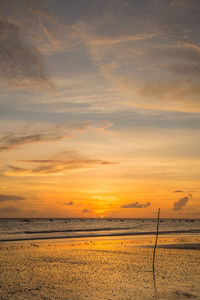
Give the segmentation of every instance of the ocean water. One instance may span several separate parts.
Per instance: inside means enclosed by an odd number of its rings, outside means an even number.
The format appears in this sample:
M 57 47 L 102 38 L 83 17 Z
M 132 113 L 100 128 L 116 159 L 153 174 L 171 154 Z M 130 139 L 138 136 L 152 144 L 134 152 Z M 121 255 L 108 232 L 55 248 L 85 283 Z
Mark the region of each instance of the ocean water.
M 148 235 L 155 234 L 157 219 L 111 218 L 94 219 L 72 218 L 61 219 L 35 218 L 27 219 L 15 218 L 10 219 L 0 219 L 0 242 L 9 241 L 39 240 L 70 238 L 98 237 L 113 236 L 125 236 Z M 179 235 L 183 234 L 196 235 L 200 235 L 200 219 L 160 219 L 159 234 L 174 234 Z

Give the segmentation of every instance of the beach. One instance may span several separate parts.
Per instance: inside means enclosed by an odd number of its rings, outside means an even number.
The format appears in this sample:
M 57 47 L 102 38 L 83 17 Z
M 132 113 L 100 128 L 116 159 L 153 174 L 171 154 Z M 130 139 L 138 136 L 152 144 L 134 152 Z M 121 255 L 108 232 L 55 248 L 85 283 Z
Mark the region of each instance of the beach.
M 199 277 L 200 265 L 199 237 L 184 236 L 180 237 L 160 237 L 156 252 L 155 279 L 154 283 L 152 268 L 152 257 L 154 240 L 154 236 L 148 237 L 108 238 L 93 238 L 61 240 L 18 242 L 5 242 L 0 244 L 0 299 L 4 300 L 13 299 L 191 299 L 200 299 Z

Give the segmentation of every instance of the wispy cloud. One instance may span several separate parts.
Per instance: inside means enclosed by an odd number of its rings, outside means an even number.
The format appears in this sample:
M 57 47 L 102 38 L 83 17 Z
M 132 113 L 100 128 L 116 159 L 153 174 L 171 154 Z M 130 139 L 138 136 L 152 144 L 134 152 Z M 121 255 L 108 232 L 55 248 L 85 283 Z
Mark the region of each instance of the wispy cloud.
M 195 8 L 194 3 L 193 5 L 192 1 L 184 0 L 172 0 L 170 3 L 170 7 L 174 8 L 175 7 L 179 8 L 180 7 L 188 9 L 191 8 Z
M 174 193 L 184 193 L 184 191 L 182 190 L 175 190 Z
M 138 202 L 134 202 L 134 203 L 125 204 L 120 207 L 123 208 L 145 208 L 151 205 L 151 203 L 149 202 L 147 202 L 143 204 Z
M 90 46 L 108 46 L 120 44 L 137 41 L 141 41 L 147 39 L 149 39 L 153 37 L 153 34 L 148 35 L 146 34 L 125 35 L 120 35 L 108 37 L 105 36 L 105 37 L 98 36 L 86 34 L 86 31 L 84 34 L 86 44 L 87 44 Z
M 199 42 L 194 38 L 192 43 L 189 35 L 194 36 L 198 26 L 197 15 L 194 10 L 198 8 L 195 1 L 192 6 L 188 1 L 170 1 L 166 3 L 158 0 L 151 5 L 148 1 L 143 1 L 142 7 L 136 0 L 136 3 L 129 3 L 126 8 L 121 6 L 121 13 L 117 22 L 114 16 L 109 22 L 107 17 L 107 23 L 110 30 L 102 32 L 99 20 L 96 24 L 79 23 L 80 36 L 89 49 L 90 57 L 107 80 L 120 92 L 133 97 L 126 103 L 144 108 L 189 111 L 193 111 L 200 110 L 199 101 L 199 81 L 200 77 Z M 123 13 L 128 16 L 131 11 L 132 15 L 132 21 L 129 19 L 120 23 Z M 145 21 L 141 24 L 136 15 L 140 15 Z M 180 8 L 185 17 L 180 18 L 180 13 L 178 10 Z M 112 27 L 120 28 L 117 32 Z M 192 23 L 188 25 L 188 18 Z M 119 10 L 119 1 L 116 6 Z
M 134 96 L 134 101 L 128 101 L 129 105 L 131 105 L 148 109 L 162 109 L 188 111 L 200 111 L 199 100 L 199 94 L 200 90 L 199 86 L 200 74 L 200 52 L 197 46 L 186 44 L 169 44 L 164 50 L 162 46 L 153 47 L 151 45 L 146 49 L 143 50 L 142 60 L 138 55 L 138 62 L 129 62 L 133 67 L 141 63 L 141 68 L 143 71 L 139 72 L 139 66 L 137 67 L 135 72 L 131 73 L 127 67 L 127 74 L 121 72 L 121 74 L 115 71 L 122 67 L 121 62 L 114 68 L 110 68 L 112 60 L 102 68 L 106 77 L 123 93 Z M 144 75 L 145 69 L 149 76 Z M 143 64 L 145 60 L 146 65 Z
M 0 213 L 4 214 L 5 212 L 5 214 L 10 213 L 18 213 L 23 211 L 12 206 L 8 206 L 10 207 L 1 208 L 0 211 Z
M 107 161 L 96 159 L 84 159 L 80 157 L 77 157 L 77 159 L 69 160 L 32 160 L 24 161 L 30 164 L 31 163 L 38 165 L 35 167 L 23 168 L 17 166 L 9 165 L 8 166 L 9 170 L 5 172 L 4 171 L 4 175 L 9 176 L 35 176 L 53 174 L 64 174 L 70 171 L 83 169 L 92 168 L 99 165 L 110 165 L 115 164 L 115 162 Z
M 35 17 L 39 12 L 31 6 L 31 4 L 24 1 L 18 2 L 20 1 L 2 0 L 0 2 L 1 7 L 0 20 L 0 54 L 1 58 L 0 63 L 0 84 L 4 86 L 8 89 L 17 89 L 40 90 L 54 90 L 54 85 L 48 72 L 43 58 L 37 46 L 32 42 L 30 37 L 33 36 L 37 21 Z M 43 13 L 42 17 L 40 12 L 40 20 L 47 18 Z
M 11 201 L 27 200 L 25 199 L 27 198 L 20 196 L 14 195 L 4 194 L 0 194 L 0 202 Z
M 109 123 L 111 122 L 93 123 L 89 121 L 87 122 L 69 123 L 65 124 L 53 125 L 46 127 L 48 128 L 43 128 L 33 127 L 29 133 L 18 132 L 20 133 L 14 132 L 0 135 L 0 151 L 7 151 L 20 148 L 22 145 L 34 143 L 48 142 L 53 141 L 57 141 L 64 138 L 71 138 L 75 132 L 80 132 L 85 130 L 90 127 L 95 126 L 93 127 L 105 129 L 113 124 Z

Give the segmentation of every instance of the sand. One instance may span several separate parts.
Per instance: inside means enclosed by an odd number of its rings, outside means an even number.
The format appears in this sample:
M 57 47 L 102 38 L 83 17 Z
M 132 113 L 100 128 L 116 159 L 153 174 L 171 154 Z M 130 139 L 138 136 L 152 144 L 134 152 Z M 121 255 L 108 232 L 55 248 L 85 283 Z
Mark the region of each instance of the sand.
M 156 283 L 156 293 L 153 279 L 152 268 L 152 249 L 153 241 L 151 238 L 145 239 L 130 239 L 121 240 L 99 239 L 73 240 L 69 241 L 60 240 L 55 242 L 53 241 L 47 243 L 41 242 L 8 243 L 0 244 L 0 299 L 4 300 L 15 299 L 115 299 L 200 299 L 200 263 L 199 238 L 193 239 L 188 238 L 182 239 L 174 238 L 173 240 L 169 238 L 160 239 L 160 246 L 157 250 L 156 255 L 156 271 L 155 275 Z

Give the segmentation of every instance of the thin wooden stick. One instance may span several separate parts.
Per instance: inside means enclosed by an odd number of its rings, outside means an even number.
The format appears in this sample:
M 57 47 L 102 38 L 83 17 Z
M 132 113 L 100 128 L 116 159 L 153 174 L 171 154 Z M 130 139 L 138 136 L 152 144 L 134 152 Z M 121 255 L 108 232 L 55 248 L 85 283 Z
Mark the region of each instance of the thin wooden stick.
M 155 271 L 155 256 L 157 244 L 158 237 L 159 227 L 160 212 L 160 207 L 158 210 L 157 225 L 156 238 L 154 247 L 153 256 L 153 274 Z
M 155 271 L 155 256 L 157 244 L 158 238 L 159 227 L 160 213 L 160 208 L 158 209 L 157 224 L 156 238 L 155 242 L 153 254 L 153 278 L 154 282 L 155 296 L 157 300 L 157 291 L 156 286 Z

